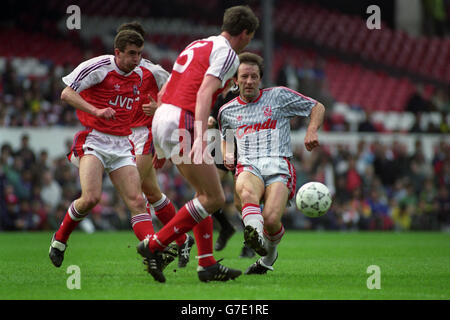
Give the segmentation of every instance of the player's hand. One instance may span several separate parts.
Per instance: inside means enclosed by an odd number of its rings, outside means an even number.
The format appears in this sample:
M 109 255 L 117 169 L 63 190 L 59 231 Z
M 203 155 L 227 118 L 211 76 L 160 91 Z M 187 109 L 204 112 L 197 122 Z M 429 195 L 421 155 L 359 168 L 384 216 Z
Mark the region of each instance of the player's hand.
M 114 120 L 115 118 L 116 111 L 110 107 L 102 109 L 97 109 L 95 116 L 108 120 Z
M 320 145 L 319 143 L 318 136 L 316 131 L 307 131 L 304 139 L 304 143 L 307 150 L 308 151 L 312 151 L 314 148 L 319 146 Z
M 234 154 L 230 153 L 226 154 L 225 153 L 224 160 L 224 165 L 227 169 L 231 171 L 234 170 L 235 167 L 235 163 Z
M 155 112 L 158 107 L 158 105 L 156 101 L 149 95 L 150 102 L 146 104 L 143 104 L 142 107 L 144 114 L 148 116 L 153 116 Z
M 163 167 L 164 164 L 166 159 L 164 158 L 158 159 L 156 152 L 153 156 L 152 163 L 152 164 L 155 169 L 159 169 Z
M 208 122 L 208 129 L 214 128 L 217 122 L 214 117 L 210 116 L 209 115 Z

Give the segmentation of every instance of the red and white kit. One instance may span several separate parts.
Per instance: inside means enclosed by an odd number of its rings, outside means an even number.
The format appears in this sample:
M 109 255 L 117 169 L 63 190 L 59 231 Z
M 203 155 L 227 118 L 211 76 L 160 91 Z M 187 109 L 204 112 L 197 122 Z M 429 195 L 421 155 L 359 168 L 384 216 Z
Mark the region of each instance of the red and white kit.
M 130 138 L 134 144 L 136 155 L 147 155 L 153 153 L 152 133 L 151 130 L 153 116 L 148 116 L 143 113 L 142 105 L 150 102 L 149 94 L 154 101 L 157 101 L 157 96 L 159 91 L 167 80 L 170 74 L 160 66 L 154 64 L 150 61 L 146 59 L 142 59 L 139 66 L 142 70 L 143 74 L 143 82 L 140 91 L 140 96 L 138 106 L 137 104 L 135 115 L 132 121 L 131 127 L 132 133 Z
M 152 128 L 154 143 L 158 158 L 170 158 L 172 154 L 172 150 L 179 144 L 180 139 L 177 133 L 177 129 L 184 129 L 192 133 L 194 124 L 197 93 L 205 75 L 211 75 L 216 77 L 222 81 L 222 88 L 235 73 L 239 65 L 239 60 L 237 55 L 225 37 L 219 35 L 196 41 L 190 44 L 178 57 L 175 63 L 164 94 L 162 98 L 162 104 L 156 111 Z M 211 109 L 218 95 L 223 89 L 219 89 L 214 96 L 211 107 Z
M 293 155 L 291 145 L 290 118 L 297 116 L 308 117 L 317 101 L 285 87 L 275 87 L 260 90 L 259 96 L 253 101 L 248 103 L 237 97 L 220 108 L 218 116 L 218 123 L 224 140 L 227 136 L 227 131 L 231 130 L 236 140 L 238 158 L 236 169 L 236 176 L 245 171 L 249 171 L 262 180 L 266 186 L 278 181 L 283 182 L 291 192 L 290 199 L 294 197 L 296 185 L 296 175 L 294 167 L 289 160 Z
M 77 166 L 82 156 L 86 154 L 94 155 L 101 160 L 107 173 L 126 165 L 135 165 L 134 147 L 128 137 L 131 133 L 130 125 L 135 113 L 140 96 L 140 89 L 143 79 L 142 69 L 138 67 L 126 74 L 118 68 L 113 55 L 103 55 L 83 62 L 68 75 L 62 78 L 65 84 L 80 94 L 83 99 L 97 108 L 102 109 L 110 107 L 116 111 L 115 119 L 106 120 L 77 109 L 76 113 L 80 122 L 87 128 L 78 133 L 75 137 L 71 152 L 67 158 Z

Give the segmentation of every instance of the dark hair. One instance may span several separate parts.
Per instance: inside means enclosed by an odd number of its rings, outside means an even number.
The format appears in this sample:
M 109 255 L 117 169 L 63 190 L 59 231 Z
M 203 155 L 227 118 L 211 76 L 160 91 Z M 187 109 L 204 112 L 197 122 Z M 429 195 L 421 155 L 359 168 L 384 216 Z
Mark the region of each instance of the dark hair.
M 264 77 L 263 76 L 264 70 L 264 61 L 262 57 L 256 54 L 249 52 L 245 52 L 238 55 L 240 63 L 240 64 L 244 64 L 242 63 L 257 65 L 259 69 L 260 78 Z
M 114 48 L 118 49 L 122 52 L 124 52 L 128 44 L 136 45 L 138 47 L 139 47 L 143 46 L 144 42 L 143 38 L 140 34 L 135 31 L 129 30 L 124 30 L 119 32 L 116 36 L 114 40 Z
M 121 24 L 117 29 L 117 33 L 118 33 L 125 30 L 130 30 L 134 31 L 138 33 L 144 38 L 146 33 L 143 27 L 140 22 L 136 21 L 131 21 L 133 22 L 129 22 Z
M 223 22 L 221 30 L 228 32 L 232 36 L 236 36 L 243 32 L 241 31 L 247 30 L 247 34 L 254 32 L 259 26 L 259 21 L 258 19 L 249 6 L 245 6 L 241 5 L 228 8 L 225 12 L 223 18 Z

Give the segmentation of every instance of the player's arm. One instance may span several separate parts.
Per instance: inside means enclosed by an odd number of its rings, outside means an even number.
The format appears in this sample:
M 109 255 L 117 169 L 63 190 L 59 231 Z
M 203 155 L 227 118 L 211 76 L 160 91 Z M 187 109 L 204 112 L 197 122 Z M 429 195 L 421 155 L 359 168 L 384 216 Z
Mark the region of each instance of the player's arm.
M 318 135 L 317 132 L 323 123 L 324 120 L 325 108 L 320 102 L 317 102 L 315 106 L 311 110 L 310 118 L 310 122 L 309 122 L 304 140 L 304 143 L 307 150 L 310 151 L 319 145 Z
M 194 163 L 201 163 L 202 161 L 203 151 L 206 147 L 206 141 L 203 141 L 203 137 L 208 127 L 208 118 L 210 114 L 213 94 L 221 87 L 222 83 L 220 79 L 214 76 L 207 74 L 204 78 L 197 94 L 195 113 L 194 142 L 190 155 L 194 159 Z
M 61 92 L 61 100 L 65 102 L 79 110 L 86 112 L 93 115 L 97 117 L 108 119 L 115 119 L 115 110 L 109 107 L 104 109 L 97 108 L 82 98 L 80 94 L 68 86 Z
M 234 139 L 232 139 L 229 142 L 230 139 L 222 139 L 222 143 L 221 147 L 222 151 L 223 159 L 224 166 L 229 170 L 234 170 L 235 164 L 235 160 L 234 158 L 235 154 L 234 150 L 235 146 Z
M 161 88 L 158 93 L 157 98 L 157 104 L 159 108 L 159 105 L 161 105 L 161 101 L 162 97 L 163 96 L 165 92 L 167 87 L 168 81 L 167 81 Z
M 208 121 L 209 116 L 210 116 L 212 101 L 213 94 L 221 87 L 222 83 L 220 79 L 214 76 L 210 75 L 205 75 L 203 81 L 197 94 L 196 106 L 195 111 L 195 121 L 201 122 L 201 132 L 202 136 L 207 129 Z

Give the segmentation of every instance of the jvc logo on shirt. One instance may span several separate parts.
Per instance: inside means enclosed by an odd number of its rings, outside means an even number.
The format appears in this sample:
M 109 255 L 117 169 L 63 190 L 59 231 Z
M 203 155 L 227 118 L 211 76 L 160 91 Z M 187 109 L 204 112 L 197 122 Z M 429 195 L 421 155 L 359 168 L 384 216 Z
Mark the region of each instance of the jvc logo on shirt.
M 124 106 L 126 109 L 131 110 L 135 99 L 134 98 L 130 98 L 125 96 L 117 95 L 114 102 L 111 99 L 109 102 L 110 105 L 115 106 L 119 105 L 122 109 Z

